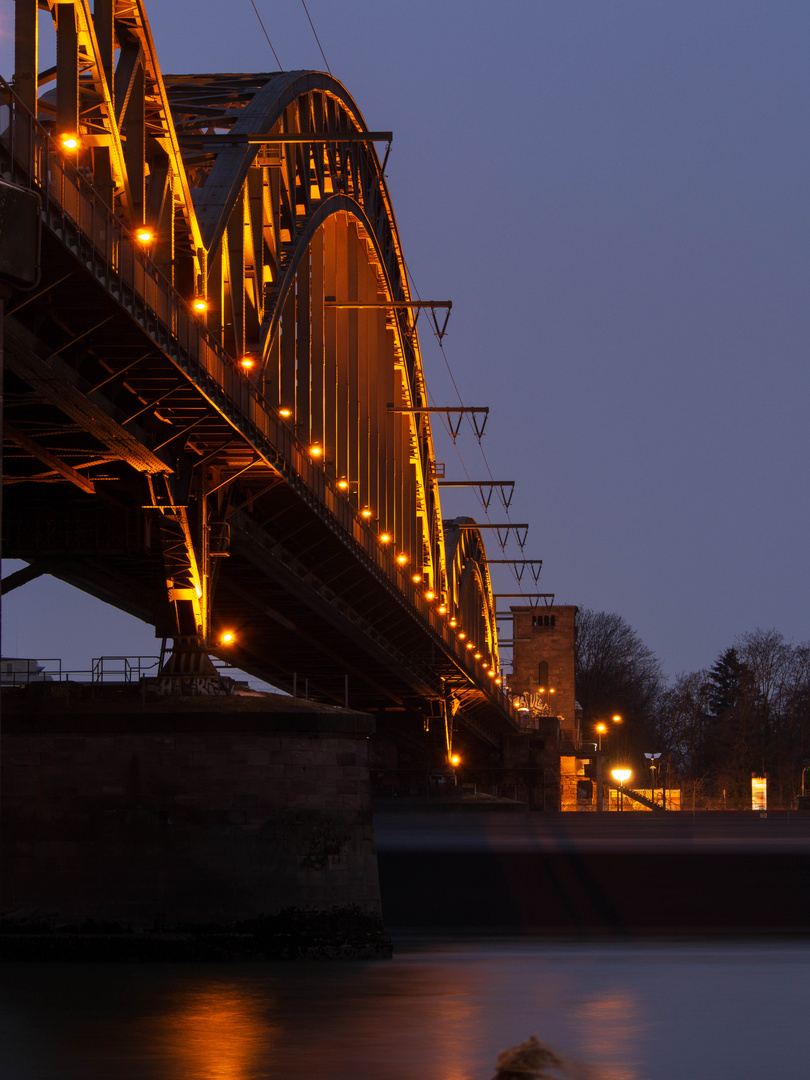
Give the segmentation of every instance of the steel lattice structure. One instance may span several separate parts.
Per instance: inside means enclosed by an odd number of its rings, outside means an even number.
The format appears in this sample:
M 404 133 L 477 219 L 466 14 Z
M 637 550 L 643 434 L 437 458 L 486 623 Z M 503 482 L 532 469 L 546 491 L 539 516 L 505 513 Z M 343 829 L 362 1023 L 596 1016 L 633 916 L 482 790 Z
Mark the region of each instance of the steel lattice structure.
M 41 279 L 34 289 L 9 291 L 5 322 L 4 556 L 27 559 L 35 572 L 50 572 L 156 625 L 188 657 L 217 651 L 225 627 L 238 635 L 230 654 L 239 666 L 282 687 L 300 673 L 322 699 L 337 700 L 348 675 L 354 704 L 367 708 L 445 710 L 491 741 L 516 727 L 515 714 L 499 686 L 494 604 L 481 534 L 468 526 L 446 547 L 416 319 L 391 201 L 371 133 L 347 90 L 330 76 L 315 72 L 161 76 L 142 0 L 81 0 L 16 0 L 16 77 L 3 91 L 0 149 L 4 179 L 39 193 L 42 207 Z M 58 62 L 52 71 L 37 71 L 37 8 L 52 11 Z

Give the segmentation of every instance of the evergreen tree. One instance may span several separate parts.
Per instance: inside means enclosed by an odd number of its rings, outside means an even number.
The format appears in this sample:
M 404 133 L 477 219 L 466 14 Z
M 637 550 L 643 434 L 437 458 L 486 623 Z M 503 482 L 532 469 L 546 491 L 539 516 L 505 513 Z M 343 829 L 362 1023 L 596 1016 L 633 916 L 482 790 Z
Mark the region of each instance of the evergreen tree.
M 726 805 L 742 807 L 750 806 L 751 774 L 764 772 L 767 747 L 766 717 L 763 713 L 763 700 L 750 666 L 740 659 L 737 649 L 733 647 L 726 650 L 718 659 L 709 672 L 710 691 L 709 702 L 714 722 L 712 726 L 713 735 L 708 750 L 706 766 L 714 778 L 715 796 L 719 798 L 724 791 Z

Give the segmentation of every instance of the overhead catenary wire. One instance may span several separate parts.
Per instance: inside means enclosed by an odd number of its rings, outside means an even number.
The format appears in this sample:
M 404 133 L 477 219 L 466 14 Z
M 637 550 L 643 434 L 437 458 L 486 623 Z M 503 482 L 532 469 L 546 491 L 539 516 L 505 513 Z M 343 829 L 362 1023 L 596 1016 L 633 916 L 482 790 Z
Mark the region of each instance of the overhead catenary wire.
M 305 0 L 301 0 L 303 6 L 322 57 L 326 66 L 327 72 L 331 75 L 332 73 L 318 35 L 311 17 Z
M 251 5 L 256 15 L 262 30 L 275 59 L 279 69 L 279 71 L 283 71 L 281 63 L 270 38 L 263 21 L 254 1 L 255 0 L 250 0 Z
M 459 403 L 463 407 L 464 401 L 444 346 L 443 335 L 437 327 L 431 327 L 431 331 L 436 338 L 446 369 Z M 286 75 L 254 0 L 249 0 L 280 72 Z M 328 73 L 331 75 L 331 69 L 305 0 L 301 0 L 305 12 Z M 468 415 L 467 421 L 473 431 L 477 436 L 477 440 L 487 474 L 490 480 L 494 479 L 493 473 L 481 441 L 480 433 L 476 432 L 473 422 Z M 492 524 L 490 517 L 488 503 L 483 496 L 483 492 L 476 491 L 476 495 L 488 523 Z M 460 466 L 467 480 L 471 479 L 460 448 L 453 439 Z M 524 594 L 522 582 L 513 565 L 511 570 L 521 595 L 528 601 L 529 597 Z M 421 297 L 413 279 L 410 269 L 406 264 L 405 270 L 414 292 L 421 301 Z M 498 542 L 505 555 L 509 529 L 505 538 L 498 533 Z M 448 420 L 442 417 L 442 422 L 448 435 L 450 434 Z M 504 504 L 507 521 L 512 524 L 508 506 Z M 432 403 L 436 404 L 428 387 L 428 395 Z
M 442 337 L 432 327 L 432 332 L 436 338 L 448 374 L 460 405 L 464 406 L 464 401 L 449 360 Z M 528 604 L 532 598 L 526 592 L 521 578 L 518 574 L 515 566 L 510 566 L 511 572 L 521 596 Z M 469 481 L 470 475 L 460 447 L 455 439 L 452 439 L 462 472 Z M 478 445 L 488 476 L 492 480 L 494 476 L 480 438 L 477 438 Z M 491 524 L 489 509 L 480 492 L 475 491 L 487 522 Z M 414 281 L 410 268 L 406 266 L 407 276 L 414 293 L 421 299 L 420 293 Z M 508 537 L 504 538 L 498 535 L 498 542 L 504 554 Z M 446 418 L 441 419 L 447 435 L 451 435 Z M 504 508 L 508 522 L 512 523 L 509 507 L 505 505 Z M 436 404 L 431 391 L 427 388 L 428 396 L 432 404 Z M 467 418 L 471 430 L 476 433 L 472 420 Z
M 277 54 L 254 0 L 249 0 L 258 20 L 265 37 L 278 67 L 278 71 L 283 75 L 288 87 L 291 85 L 288 77 Z
M 279 70 L 286 78 L 286 74 L 258 9 L 254 0 L 249 0 L 259 22 L 260 26 L 270 48 Z M 306 16 L 314 36 L 328 73 L 332 75 L 331 69 L 315 27 L 307 5 L 306 0 L 301 0 Z

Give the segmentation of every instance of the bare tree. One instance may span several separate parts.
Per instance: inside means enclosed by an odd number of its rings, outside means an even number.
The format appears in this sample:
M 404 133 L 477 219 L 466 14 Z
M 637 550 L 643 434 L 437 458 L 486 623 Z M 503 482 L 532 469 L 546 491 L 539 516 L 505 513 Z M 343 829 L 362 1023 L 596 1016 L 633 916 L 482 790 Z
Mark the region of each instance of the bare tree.
M 762 753 L 762 769 L 769 775 L 769 789 L 781 805 L 789 805 L 800 790 L 802 768 L 808 763 L 810 751 L 810 644 L 791 645 L 776 629 L 766 630 L 758 629 L 739 636 L 735 642 L 736 651 L 751 673 L 758 694 L 760 727 L 758 732 Z
M 655 725 L 655 708 L 662 686 L 660 662 L 629 624 L 618 614 L 580 609 L 577 615 L 577 634 L 575 650 L 575 671 L 577 699 L 583 710 L 583 719 L 588 731 L 597 721 L 619 713 L 623 718 L 628 745 L 638 753 L 650 748 L 640 744 L 654 737 Z
M 672 686 L 662 692 L 658 702 L 656 721 L 657 744 L 659 749 L 667 755 L 669 763 L 677 776 L 682 780 L 706 773 L 707 759 L 714 740 L 711 713 L 709 701 L 711 688 L 706 670 L 677 675 Z

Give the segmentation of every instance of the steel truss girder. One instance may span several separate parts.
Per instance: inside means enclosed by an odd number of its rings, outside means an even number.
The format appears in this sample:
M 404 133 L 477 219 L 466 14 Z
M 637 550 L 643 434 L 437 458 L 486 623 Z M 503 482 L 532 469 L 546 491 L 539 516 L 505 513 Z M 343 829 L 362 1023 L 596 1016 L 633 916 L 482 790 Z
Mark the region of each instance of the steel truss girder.
M 313 239 L 328 217 L 345 213 L 358 221 L 375 262 L 384 292 L 366 299 L 402 310 L 387 320 L 394 332 L 405 397 L 402 404 L 411 409 L 427 402 L 426 394 L 407 279 L 390 201 L 372 141 L 354 102 L 339 83 L 319 73 L 288 73 L 283 76 L 172 76 L 167 82 L 182 145 L 188 137 L 200 140 L 216 114 L 216 128 L 231 127 L 221 139 L 294 140 L 280 149 L 274 165 L 266 164 L 256 145 L 213 142 L 216 152 L 199 159 L 199 189 L 195 196 L 199 219 L 208 243 L 209 295 L 214 309 L 227 304 L 229 313 L 213 317 L 223 328 L 223 342 L 236 352 L 258 350 L 264 363 L 265 385 L 273 380 L 268 374 L 281 326 L 289 338 L 289 294 L 294 291 Z M 420 519 L 424 547 L 415 554 L 437 589 L 446 588 L 438 493 L 429 463 L 433 456 L 428 415 L 410 417 L 403 427 L 402 453 L 416 468 L 415 510 Z M 246 258 L 252 287 L 235 296 L 235 267 Z M 348 133 L 358 137 L 357 145 L 326 147 L 319 141 Z M 256 282 L 270 279 L 269 305 L 258 295 Z M 303 329 L 315 333 L 325 317 L 314 312 Z M 320 294 L 312 292 L 312 306 L 328 307 L 324 284 Z M 308 408 L 302 407 L 292 422 L 309 426 Z M 252 341 L 257 323 L 261 323 L 261 341 Z M 311 133 L 312 143 L 299 142 Z M 275 405 L 294 404 L 271 399 Z M 301 344 L 290 345 L 295 354 Z
M 395 483 L 377 485 L 386 522 L 403 523 L 416 565 L 427 570 L 431 585 L 455 605 L 459 581 L 448 579 L 426 390 L 402 250 L 382 170 L 357 106 L 339 83 L 322 74 L 306 72 L 259 76 L 185 77 L 162 81 L 141 0 L 95 0 L 95 35 L 87 28 L 88 0 L 66 0 L 58 5 L 63 24 L 72 17 L 77 36 L 77 74 L 70 101 L 72 40 L 67 29 L 60 47 L 65 59 L 57 73 L 57 111 L 63 116 L 75 105 L 87 139 L 80 160 L 101 188 L 109 182 L 112 205 L 132 224 L 138 224 L 138 206 L 155 214 L 162 233 L 154 258 L 173 276 L 175 243 L 179 261 L 193 264 L 193 291 L 215 284 L 210 327 L 235 360 L 252 344 L 266 362 L 276 347 L 295 363 L 326 316 L 324 279 L 319 280 L 309 249 L 337 221 L 345 236 L 343 274 L 365 267 L 370 302 L 385 302 L 379 336 L 388 341 L 384 375 L 375 393 L 384 410 L 392 397 L 403 419 L 383 419 L 375 436 L 385 448 L 384 466 L 396 459 Z M 183 404 L 173 405 L 171 442 L 192 447 L 204 459 L 229 440 L 222 437 L 238 410 L 223 391 L 241 393 L 219 351 L 210 366 L 188 364 L 153 314 L 132 309 L 132 316 L 168 363 L 198 391 L 212 418 L 195 414 L 181 424 Z M 288 440 L 271 412 L 258 419 L 256 399 L 249 395 L 248 424 L 225 463 L 230 476 L 244 465 L 235 452 L 258 450 L 266 467 L 278 473 L 299 497 L 316 506 L 323 485 L 305 461 L 291 469 Z M 323 393 L 348 393 L 349 421 L 358 419 L 353 403 L 357 377 L 358 357 L 377 355 L 363 338 L 370 332 L 359 310 L 341 314 L 349 381 Z M 280 147 L 225 147 L 213 153 L 183 140 L 185 134 L 200 134 L 207 127 L 278 135 L 287 141 Z M 190 529 L 174 503 L 167 510 L 180 539 L 166 546 L 183 554 L 192 583 Z M 299 379 L 294 423 L 311 423 L 312 388 Z M 418 662 L 409 676 L 427 693 L 434 693 L 434 679 Z M 322 582 L 321 600 L 332 610 L 346 602 Z M 168 473 L 174 467 L 155 455 L 147 473 Z M 457 670 L 472 686 L 466 697 L 486 705 L 484 692 L 473 689 L 470 674 Z M 491 606 L 489 582 L 481 575 L 476 595 Z M 43 120 L 56 115 L 47 93 L 39 102 Z M 371 445 L 349 462 L 370 469 Z M 293 292 L 316 300 L 306 307 L 289 307 Z M 368 571 L 394 589 L 396 573 L 387 578 L 375 564 Z M 418 623 L 418 612 L 399 594 L 396 601 Z M 237 109 L 219 99 L 223 95 L 241 95 Z M 116 132 L 124 157 L 123 168 L 115 157 Z M 114 72 L 112 61 L 116 44 L 120 55 Z M 177 129 L 167 108 L 170 96 Z M 160 402 L 149 409 L 157 420 Z
M 36 117 L 55 123 L 55 134 L 77 134 L 79 141 L 78 155 L 93 172 L 97 188 L 104 193 L 109 205 L 131 229 L 147 223 L 156 235 L 156 254 L 165 271 L 173 278 L 178 261 L 187 267 L 187 287 L 200 276 L 203 263 L 203 243 L 144 6 L 143 0 L 95 0 L 91 14 L 89 0 L 41 0 L 40 6 L 52 10 L 57 41 L 57 66 L 52 72 L 38 73 L 36 44 L 27 46 L 30 0 L 20 0 L 17 11 L 18 63 L 25 62 L 34 86 L 56 80 L 56 90 L 39 98 L 30 92 L 25 102 Z

